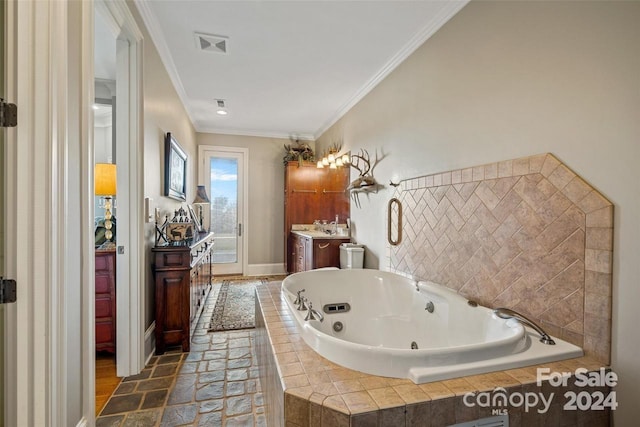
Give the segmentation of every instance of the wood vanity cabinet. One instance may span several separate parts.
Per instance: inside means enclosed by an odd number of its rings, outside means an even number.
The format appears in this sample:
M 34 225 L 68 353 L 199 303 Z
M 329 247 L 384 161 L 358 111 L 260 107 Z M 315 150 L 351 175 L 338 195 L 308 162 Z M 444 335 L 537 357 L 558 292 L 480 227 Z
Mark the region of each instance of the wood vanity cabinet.
M 327 267 L 340 267 L 340 252 L 339 248 L 342 243 L 350 242 L 350 238 L 315 239 L 291 233 L 292 252 L 293 258 L 292 273 L 311 270 L 313 269 Z
M 350 215 L 350 199 L 346 189 L 349 184 L 350 172 L 349 167 L 343 167 L 335 169 L 324 168 L 318 169 L 316 163 L 304 162 L 300 165 L 297 161 L 287 163 L 285 167 L 285 187 L 284 191 L 285 201 L 285 224 L 284 231 L 286 271 L 291 272 L 296 271 L 298 261 L 294 255 L 294 247 L 290 239 L 291 224 L 311 224 L 317 219 L 332 222 L 337 214 L 341 223 Z
M 152 253 L 155 288 L 155 322 L 156 354 L 163 354 L 168 346 L 181 345 L 184 352 L 188 352 L 190 348 L 190 336 L 198 321 L 212 283 L 212 249 L 214 244 L 213 233 L 204 233 L 189 241 L 171 243 L 157 246 L 152 249 Z
M 96 351 L 103 351 L 115 353 L 116 347 L 116 287 L 115 283 L 116 265 L 116 254 L 115 249 L 96 249 L 95 254 L 95 329 Z

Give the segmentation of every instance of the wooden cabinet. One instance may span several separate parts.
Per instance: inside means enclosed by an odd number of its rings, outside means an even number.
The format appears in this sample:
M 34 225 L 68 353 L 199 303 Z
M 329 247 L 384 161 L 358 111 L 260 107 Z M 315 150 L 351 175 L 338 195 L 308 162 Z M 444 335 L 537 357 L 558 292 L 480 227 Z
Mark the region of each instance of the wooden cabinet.
M 338 215 L 340 221 L 344 222 L 349 215 L 350 204 L 349 195 L 346 191 L 349 181 L 350 174 L 349 167 L 334 169 L 324 168 L 318 169 L 315 163 L 305 162 L 301 165 L 297 162 L 289 162 L 285 168 L 285 220 L 284 235 L 286 255 L 285 259 L 287 272 L 295 272 L 297 261 L 293 254 L 294 248 L 290 239 L 291 224 L 312 224 L 315 219 L 331 221 Z
M 115 353 L 116 345 L 116 290 L 115 279 L 116 269 L 115 249 L 107 250 L 103 250 L 97 249 L 95 253 L 95 329 L 96 351 L 104 351 Z
M 295 233 L 291 233 L 292 255 L 293 261 L 291 273 L 293 273 L 326 267 L 340 267 L 340 253 L 339 248 L 342 243 L 349 242 L 350 238 L 335 238 L 327 239 L 306 237 Z
M 152 249 L 155 287 L 155 318 L 156 354 L 163 354 L 168 346 L 181 345 L 182 351 L 188 352 L 190 348 L 190 336 L 198 321 L 213 279 L 211 257 L 213 245 L 213 233 L 205 233 L 185 242 L 176 242 L 157 246 Z

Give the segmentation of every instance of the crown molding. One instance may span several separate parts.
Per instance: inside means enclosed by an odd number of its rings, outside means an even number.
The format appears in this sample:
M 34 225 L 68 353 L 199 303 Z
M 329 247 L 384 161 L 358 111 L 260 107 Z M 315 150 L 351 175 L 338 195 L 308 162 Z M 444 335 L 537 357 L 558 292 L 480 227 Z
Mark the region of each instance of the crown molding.
M 204 126 L 196 126 L 196 132 L 201 133 L 219 134 L 223 135 L 246 136 L 268 138 L 273 138 L 290 140 L 291 138 L 295 138 L 299 140 L 310 141 L 315 141 L 315 140 L 312 134 L 308 134 L 288 133 L 275 131 L 257 130 L 233 129 L 227 129 Z
M 403 62 L 467 4 L 470 0 L 454 0 L 446 3 L 439 13 L 415 34 L 409 42 L 399 51 L 365 84 L 341 107 L 337 111 L 327 122 L 315 132 L 313 138 L 317 139 L 332 126 L 345 115 L 396 68 Z
M 192 124 L 195 123 L 193 112 L 190 110 L 187 95 L 179 75 L 160 25 L 155 15 L 151 9 L 148 0 L 134 0 L 134 3 L 141 16 L 144 23 L 151 37 L 151 40 L 155 45 L 161 59 L 185 110 Z

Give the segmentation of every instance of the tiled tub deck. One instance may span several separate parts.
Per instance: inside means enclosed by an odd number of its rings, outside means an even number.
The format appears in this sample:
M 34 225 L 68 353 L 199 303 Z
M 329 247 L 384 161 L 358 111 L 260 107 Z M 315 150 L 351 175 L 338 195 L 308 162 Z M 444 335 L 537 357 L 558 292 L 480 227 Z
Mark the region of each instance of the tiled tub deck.
M 600 390 L 605 396 L 610 392 L 610 387 L 577 387 L 570 378 L 565 387 L 553 387 L 546 381 L 540 387 L 536 383 L 536 367 L 547 367 L 553 372 L 573 372 L 580 367 L 597 372 L 602 365 L 591 358 L 586 357 L 534 366 L 417 385 L 408 380 L 375 376 L 344 368 L 325 359 L 305 344 L 282 296 L 279 281 L 256 287 L 256 348 L 269 426 L 395 426 L 443 426 L 495 415 L 495 407 L 467 407 L 463 399 L 466 392 L 490 392 L 499 387 L 504 388 L 509 396 L 519 393 L 542 393 L 547 400 L 553 394 L 553 401 L 545 413 L 539 414 L 537 410 L 543 407 L 541 403 L 527 411 L 522 407 L 507 407 L 511 426 L 609 426 L 610 410 L 577 411 L 563 410 L 566 399 L 563 394 L 568 391 L 594 393 Z

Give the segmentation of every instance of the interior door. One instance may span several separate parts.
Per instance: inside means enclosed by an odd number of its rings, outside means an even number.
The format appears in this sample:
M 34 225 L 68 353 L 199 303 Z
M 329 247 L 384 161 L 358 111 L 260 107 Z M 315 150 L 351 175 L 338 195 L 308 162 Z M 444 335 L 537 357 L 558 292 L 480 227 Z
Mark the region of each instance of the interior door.
M 215 233 L 215 240 L 212 256 L 215 274 L 243 274 L 245 246 L 245 187 L 246 182 L 245 153 L 242 149 L 235 149 L 219 147 L 207 147 L 201 151 L 201 179 L 204 184 L 210 199 L 210 214 L 209 218 L 210 230 Z

